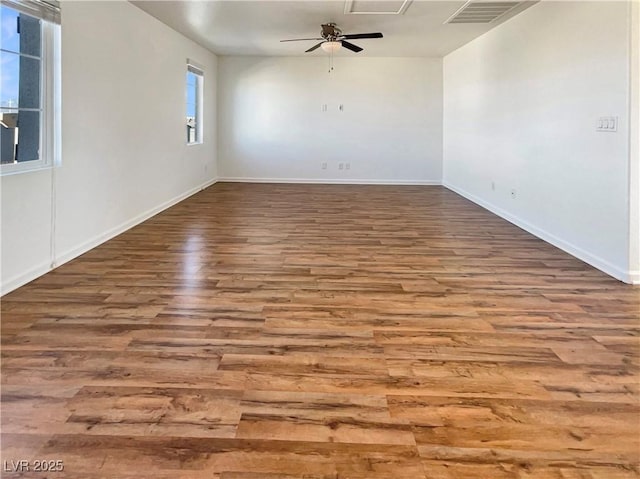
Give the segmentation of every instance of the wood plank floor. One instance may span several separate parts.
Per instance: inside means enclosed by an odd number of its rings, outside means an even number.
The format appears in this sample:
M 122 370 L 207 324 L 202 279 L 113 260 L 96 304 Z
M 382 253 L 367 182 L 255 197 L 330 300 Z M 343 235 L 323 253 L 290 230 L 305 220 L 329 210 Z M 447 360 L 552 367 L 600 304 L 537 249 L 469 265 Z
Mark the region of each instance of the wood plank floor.
M 640 477 L 640 289 L 622 284 L 441 187 L 230 184 L 219 183 L 18 290 L 2 298 L 2 439 L 3 477 L 46 478 L 393 479 L 623 479 Z M 63 460 L 64 472 L 34 473 L 34 460 Z M 10 472 L 17 460 L 30 460 L 31 471 Z

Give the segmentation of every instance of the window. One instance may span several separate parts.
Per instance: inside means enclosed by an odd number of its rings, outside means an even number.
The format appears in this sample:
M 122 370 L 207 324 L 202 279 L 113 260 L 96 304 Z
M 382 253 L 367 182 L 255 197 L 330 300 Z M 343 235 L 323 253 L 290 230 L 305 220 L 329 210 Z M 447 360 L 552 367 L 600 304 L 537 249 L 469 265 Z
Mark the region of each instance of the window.
M 202 129 L 203 91 L 203 71 L 198 67 L 189 62 L 187 66 L 186 81 L 186 126 L 187 144 L 198 144 L 203 142 Z
M 2 72 L 0 102 L 0 161 L 2 174 L 6 174 L 46 167 L 55 163 L 59 146 L 60 109 L 59 80 L 59 29 L 60 13 L 56 2 L 29 0 L 3 0 L 0 9 L 1 44 L 0 49 Z

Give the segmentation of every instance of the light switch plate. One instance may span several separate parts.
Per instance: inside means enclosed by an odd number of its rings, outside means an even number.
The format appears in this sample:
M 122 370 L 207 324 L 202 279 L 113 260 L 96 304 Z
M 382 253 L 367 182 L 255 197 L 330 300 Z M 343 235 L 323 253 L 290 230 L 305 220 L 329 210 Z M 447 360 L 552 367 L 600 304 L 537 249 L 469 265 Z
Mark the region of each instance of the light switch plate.
M 598 117 L 596 124 L 596 131 L 603 132 L 616 132 L 617 130 L 618 118 L 613 116 L 607 117 Z

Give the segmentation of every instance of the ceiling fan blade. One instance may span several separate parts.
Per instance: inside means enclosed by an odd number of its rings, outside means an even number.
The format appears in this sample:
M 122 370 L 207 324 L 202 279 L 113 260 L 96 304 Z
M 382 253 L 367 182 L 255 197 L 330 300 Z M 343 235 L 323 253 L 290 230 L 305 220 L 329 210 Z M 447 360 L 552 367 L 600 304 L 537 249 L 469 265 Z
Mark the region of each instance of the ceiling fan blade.
M 317 44 L 305 51 L 305 53 L 314 51 L 315 50 L 321 46 L 324 42 L 324 41 Z
M 364 49 L 360 47 L 349 42 L 342 40 L 342 46 L 352 51 L 357 53 L 363 50 Z
M 354 34 L 350 34 L 343 35 L 341 36 L 345 39 L 358 39 L 379 38 L 383 38 L 383 34 L 379 32 L 375 33 L 370 33 Z
M 323 40 L 323 38 L 302 38 L 298 39 L 294 39 L 280 40 L 280 42 L 284 42 L 301 41 L 306 41 L 319 40 Z

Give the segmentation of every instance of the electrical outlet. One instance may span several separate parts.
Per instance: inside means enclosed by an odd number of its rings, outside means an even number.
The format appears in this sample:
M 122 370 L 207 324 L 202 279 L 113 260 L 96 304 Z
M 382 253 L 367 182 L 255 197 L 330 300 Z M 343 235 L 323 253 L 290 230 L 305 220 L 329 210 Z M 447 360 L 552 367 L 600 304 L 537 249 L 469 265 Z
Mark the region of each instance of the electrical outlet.
M 321 110 L 322 112 L 326 112 L 328 109 L 328 108 L 327 104 L 322 104 L 321 106 Z
M 491 187 L 492 191 L 495 191 L 496 187 L 495 182 L 492 181 L 491 183 Z
M 326 170 L 327 168 L 327 162 L 322 162 L 321 165 L 321 169 Z
M 343 170 L 344 168 L 344 163 L 339 163 L 338 168 L 339 170 Z
M 342 112 L 344 111 L 344 106 L 345 105 L 341 104 L 339 106 L 339 111 Z
M 345 165 L 345 169 L 348 170 L 350 170 L 350 163 L 346 163 Z
M 512 189 L 511 192 L 511 197 L 512 199 L 516 199 L 517 195 L 517 193 L 516 189 Z

